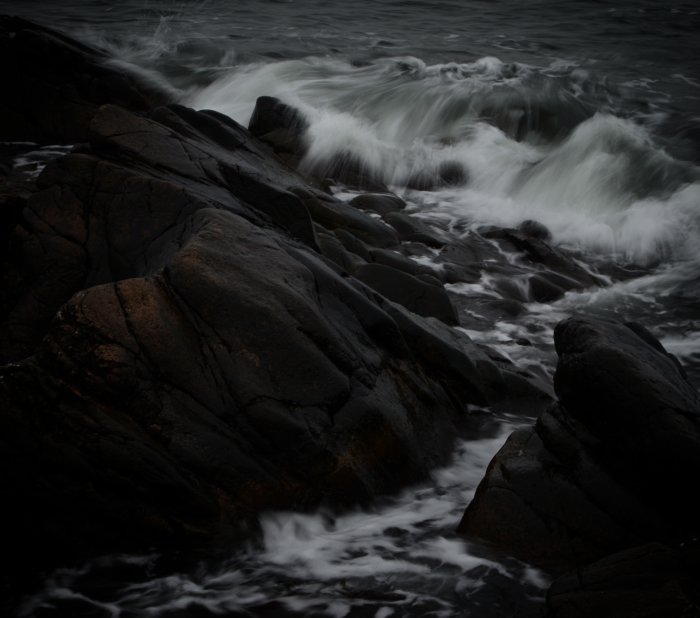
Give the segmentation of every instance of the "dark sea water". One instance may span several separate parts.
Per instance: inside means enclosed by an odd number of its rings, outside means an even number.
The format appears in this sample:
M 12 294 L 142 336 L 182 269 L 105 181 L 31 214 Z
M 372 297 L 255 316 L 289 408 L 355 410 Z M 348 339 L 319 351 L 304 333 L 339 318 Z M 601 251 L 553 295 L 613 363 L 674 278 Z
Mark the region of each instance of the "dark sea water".
M 636 1 L 372 1 L 268 0 L 0 2 L 0 11 L 31 18 L 108 49 L 117 63 L 166 89 L 187 106 L 220 110 L 246 125 L 258 96 L 273 95 L 299 108 L 310 122 L 310 148 L 303 165 L 319 167 L 338 152 L 351 153 L 408 202 L 410 212 L 445 234 L 462 235 L 489 225 L 512 226 L 531 218 L 548 226 L 555 244 L 573 252 L 581 264 L 608 277 L 608 286 L 568 294 L 551 305 L 527 301 L 521 314 L 494 321 L 476 312 L 461 316 L 464 330 L 476 341 L 489 344 L 521 366 L 550 376 L 555 364 L 551 332 L 557 321 L 577 311 L 644 323 L 685 364 L 696 387 L 700 381 L 700 3 Z M 453 531 L 491 457 L 514 427 L 529 420 L 495 416 L 483 436 L 457 444 L 452 463 L 423 486 L 412 488 L 367 510 L 340 514 L 266 514 L 260 543 L 223 560 L 183 572 L 163 567 L 158 556 L 102 558 L 80 568 L 51 574 L 40 593 L 28 600 L 22 615 L 149 616 L 456 616 L 535 616 L 548 582 L 547 575 L 511 559 L 493 556 L 456 538 Z M 458 163 L 469 177 L 467 185 L 425 192 L 406 189 L 407 180 L 420 170 L 437 170 L 443 162 Z M 475 303 L 504 294 L 486 270 L 479 282 L 452 286 L 452 291 Z M 517 263 L 515 283 L 526 289 L 529 271 Z M 336 186 L 341 200 L 355 193 Z

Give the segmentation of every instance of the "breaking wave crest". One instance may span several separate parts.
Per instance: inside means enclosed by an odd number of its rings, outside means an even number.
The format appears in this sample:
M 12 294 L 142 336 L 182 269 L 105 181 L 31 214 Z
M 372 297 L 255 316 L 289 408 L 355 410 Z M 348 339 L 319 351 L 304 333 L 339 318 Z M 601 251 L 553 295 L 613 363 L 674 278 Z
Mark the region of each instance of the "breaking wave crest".
M 700 254 L 697 237 L 700 229 L 700 172 L 692 164 L 674 159 L 659 144 L 651 126 L 634 119 L 620 117 L 592 96 L 589 75 L 573 67 L 540 69 L 487 56 L 471 63 L 427 64 L 414 57 L 382 59 L 359 66 L 339 59 L 313 58 L 242 66 L 189 97 L 188 102 L 195 107 L 217 109 L 246 125 L 258 96 L 272 95 L 299 109 L 309 121 L 308 149 L 302 165 L 321 174 L 339 161 L 351 162 L 369 176 L 387 184 L 422 206 L 424 199 L 410 195 L 410 189 L 438 189 L 434 214 L 460 218 L 473 225 L 514 225 L 526 219 L 537 219 L 550 228 L 556 241 L 623 260 L 651 264 L 670 259 L 697 259 Z

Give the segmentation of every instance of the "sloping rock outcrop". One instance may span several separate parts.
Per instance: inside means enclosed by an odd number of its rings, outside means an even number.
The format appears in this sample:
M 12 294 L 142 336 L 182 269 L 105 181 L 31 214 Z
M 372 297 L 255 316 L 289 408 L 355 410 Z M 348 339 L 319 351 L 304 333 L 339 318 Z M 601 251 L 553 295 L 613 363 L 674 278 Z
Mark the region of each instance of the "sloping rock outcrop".
M 625 608 L 624 590 L 630 575 L 638 578 L 631 587 L 654 608 L 657 600 L 651 587 L 645 590 L 644 579 L 664 582 L 669 570 L 651 559 L 648 573 L 641 564 L 631 570 L 626 557 L 609 559 L 605 556 L 650 543 L 665 543 L 672 549 L 695 543 L 700 531 L 700 508 L 688 496 L 700 473 L 700 398 L 677 362 L 643 326 L 600 319 L 576 317 L 561 322 L 554 332 L 559 361 L 554 382 L 559 403 L 542 414 L 533 428 L 516 431 L 494 458 L 460 524 L 461 533 L 484 539 L 523 559 L 560 573 L 605 558 L 608 566 L 590 566 L 581 577 L 570 575 L 552 587 L 550 609 L 559 618 L 582 615 L 583 599 L 595 596 L 594 590 L 604 590 L 612 600 L 617 594 Z M 675 576 L 685 583 L 699 566 L 696 550 L 684 562 L 674 557 Z M 659 595 L 667 609 L 647 615 L 685 615 L 672 610 L 688 593 L 684 587 L 680 592 Z M 603 615 L 634 615 L 614 612 L 614 602 Z
M 452 331 L 438 318 L 455 323 L 458 319 L 438 279 L 411 269 L 409 259 L 393 251 L 399 240 L 395 229 L 326 195 L 284 164 L 244 128 L 221 114 L 171 105 L 148 108 L 150 99 L 136 97 L 126 107 L 90 97 L 60 123 L 43 107 L 27 111 L 26 132 L 82 140 L 71 153 L 49 163 L 37 180 L 11 196 L 13 212 L 3 219 L 0 312 L 1 491 L 7 508 L 2 538 L 6 561 L 28 571 L 101 552 L 233 542 L 253 529 L 258 511 L 271 508 L 309 508 L 322 502 L 345 505 L 365 500 L 422 477 L 448 454 L 455 435 L 469 419 L 469 405 L 504 401 L 505 384 L 523 382 L 524 377 L 493 361 L 465 335 Z M 23 23 L 4 46 L 39 37 L 84 60 L 63 65 L 54 78 L 69 84 L 91 70 L 109 84 L 132 83 L 102 63 L 103 57 L 45 30 Z M 368 258 L 363 277 L 356 277 L 337 263 L 348 247 Z M 415 279 L 416 294 L 404 299 L 390 290 L 392 273 Z M 34 88 L 17 78 L 18 98 L 35 96 Z M 533 386 L 534 399 L 548 397 Z M 380 264 L 382 277 L 369 276 Z M 356 254 L 359 274 L 364 258 Z

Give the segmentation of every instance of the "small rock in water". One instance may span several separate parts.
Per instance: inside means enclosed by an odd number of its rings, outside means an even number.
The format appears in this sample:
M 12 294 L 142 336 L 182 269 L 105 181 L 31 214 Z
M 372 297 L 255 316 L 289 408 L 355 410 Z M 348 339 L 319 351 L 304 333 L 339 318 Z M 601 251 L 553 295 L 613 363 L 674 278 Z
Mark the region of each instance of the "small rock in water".
M 528 236 L 545 241 L 550 241 L 552 237 L 551 233 L 545 225 L 537 221 L 528 219 L 522 222 L 517 229 Z
M 463 165 L 458 162 L 452 161 L 446 161 L 441 163 L 438 170 L 438 175 L 440 180 L 440 184 L 446 186 L 459 186 L 467 184 L 468 180 L 468 175 Z
M 394 194 L 386 193 L 365 193 L 354 198 L 348 203 L 351 205 L 362 210 L 370 210 L 381 215 L 385 215 L 391 212 L 396 212 L 404 209 L 406 204 L 403 200 Z

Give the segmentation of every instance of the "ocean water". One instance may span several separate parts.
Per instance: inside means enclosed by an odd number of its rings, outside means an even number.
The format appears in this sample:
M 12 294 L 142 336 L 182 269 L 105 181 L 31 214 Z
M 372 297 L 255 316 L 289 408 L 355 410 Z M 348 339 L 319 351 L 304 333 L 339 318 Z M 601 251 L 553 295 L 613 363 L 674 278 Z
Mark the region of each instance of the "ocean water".
M 550 229 L 553 244 L 570 250 L 581 266 L 600 274 L 606 285 L 570 293 L 552 304 L 531 301 L 528 266 L 509 255 L 513 268 L 508 277 L 520 288 L 522 309 L 514 316 L 463 315 L 463 329 L 476 341 L 490 345 L 521 366 L 551 377 L 555 362 L 551 334 L 557 321 L 576 312 L 640 321 L 683 361 L 694 384 L 700 386 L 700 7 L 694 2 L 567 0 L 563 2 L 383 0 L 367 1 L 274 0 L 48 1 L 0 2 L 0 12 L 30 17 L 110 50 L 115 63 L 165 88 L 187 106 L 220 110 L 246 125 L 258 96 L 273 95 L 300 109 L 310 123 L 308 151 L 301 166 L 318 171 L 336 155 L 351 156 L 408 202 L 408 211 L 445 236 L 464 237 L 494 226 L 513 226 L 532 218 Z M 528 419 L 495 416 L 481 435 L 457 445 L 452 463 L 427 482 L 364 511 L 340 514 L 266 514 L 261 542 L 215 564 L 202 564 L 196 571 L 174 572 L 159 567 L 157 556 L 103 558 L 83 567 L 52 574 L 42 591 L 27 601 L 23 615 L 71 610 L 108 616 L 262 615 L 375 616 L 502 616 L 535 613 L 548 583 L 546 574 L 455 538 L 454 528 L 492 456 L 512 429 Z M 467 305 L 504 297 L 502 281 L 486 268 L 478 282 L 449 286 Z M 437 174 L 446 164 L 461 170 L 466 182 L 429 191 L 408 188 L 416 174 Z M 58 146 L 34 152 L 35 160 L 62 151 Z M 341 199 L 351 199 L 356 193 L 341 186 L 334 188 Z

